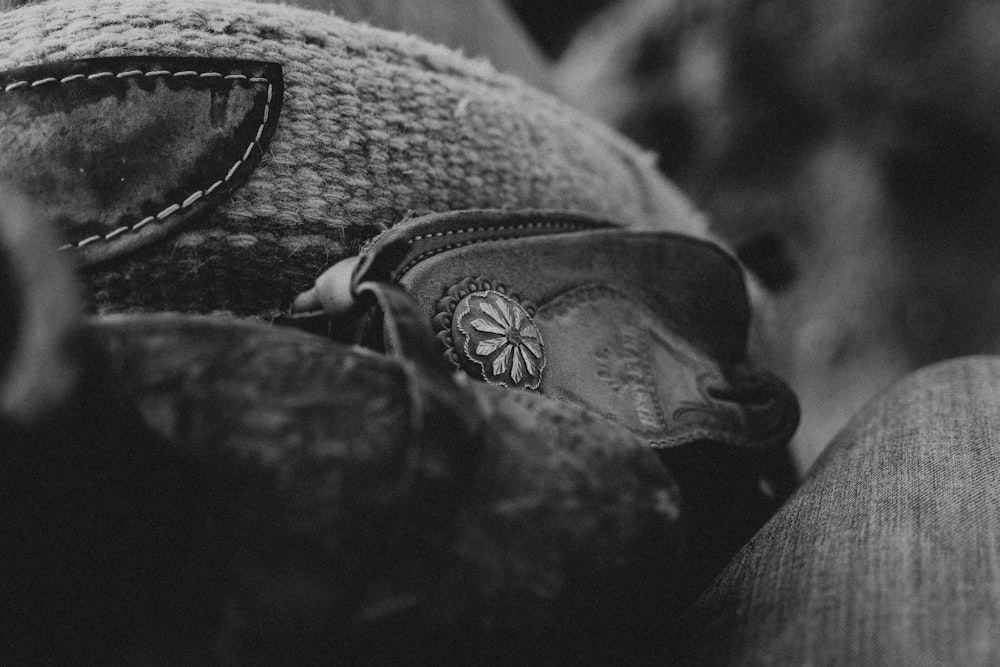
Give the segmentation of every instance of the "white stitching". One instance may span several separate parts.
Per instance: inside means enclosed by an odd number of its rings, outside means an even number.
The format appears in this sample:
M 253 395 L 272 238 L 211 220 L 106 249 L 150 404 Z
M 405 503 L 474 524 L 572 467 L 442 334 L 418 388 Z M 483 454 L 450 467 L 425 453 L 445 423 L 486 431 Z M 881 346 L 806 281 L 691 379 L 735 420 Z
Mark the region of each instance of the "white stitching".
M 142 220 L 131 227 L 132 230 L 137 230 L 150 223 L 158 219 L 154 216 L 148 216 Z
M 186 208 L 194 203 L 204 195 L 204 191 L 200 190 L 193 194 L 183 201 L 180 207 L 182 208 Z
M 181 202 L 172 204 L 153 216 L 149 216 L 131 226 L 122 226 L 105 235 L 94 235 L 79 241 L 61 246 L 59 250 L 78 248 L 100 241 L 107 241 L 125 232 L 138 230 L 155 220 L 161 221 L 179 210 L 185 209 L 231 180 L 237 170 L 249 158 L 253 148 L 257 146 L 270 117 L 270 108 L 273 98 L 273 84 L 266 78 L 235 74 L 224 75 L 219 72 L 208 72 L 200 73 L 188 70 L 179 72 L 172 72 L 165 70 L 156 70 L 145 72 L 138 70 L 130 70 L 116 73 L 108 71 L 89 74 L 72 74 L 59 79 L 49 77 L 34 81 L 19 81 L 8 84 L 3 88 L 3 92 L 8 92 L 25 87 L 35 88 L 54 83 L 63 84 L 81 80 L 93 80 L 110 77 L 115 77 L 121 79 L 139 76 L 149 77 L 168 76 L 184 78 L 193 76 L 234 81 L 247 81 L 251 83 L 267 85 L 266 98 L 261 121 L 253 139 L 244 152 L 241 158 L 230 167 L 225 177 L 216 181 L 206 189 L 194 192 Z
M 536 228 L 578 227 L 587 225 L 581 222 L 570 222 L 542 222 L 524 223 L 514 226 L 498 225 L 490 227 L 471 227 L 455 230 L 447 230 L 428 234 L 418 235 L 412 238 L 410 242 L 412 244 L 428 238 L 438 238 L 446 236 L 480 232 L 504 231 L 509 230 L 516 230 Z
M 181 208 L 180 204 L 175 203 L 169 206 L 161 211 L 155 216 L 157 220 L 161 221 Z
M 96 241 L 101 240 L 102 237 L 99 235 L 94 235 L 76 243 L 77 247 L 82 247 Z
M 412 246 L 419 241 L 430 238 L 439 238 L 448 236 L 479 232 L 512 231 L 535 228 L 566 229 L 591 229 L 586 223 L 566 222 L 536 222 L 534 223 L 525 223 L 513 226 L 473 227 L 456 230 L 449 230 L 416 236 L 409 240 L 409 245 Z M 495 241 L 508 240 L 519 236 L 514 234 L 508 234 L 482 239 L 471 239 L 463 240 L 427 251 L 417 256 L 393 274 L 397 280 L 404 275 L 417 264 L 428 258 L 446 251 L 472 244 L 484 240 Z
M 228 182 L 232 177 L 235 172 L 243 163 L 243 159 L 241 159 L 236 161 L 229 170 L 223 180 L 224 182 Z

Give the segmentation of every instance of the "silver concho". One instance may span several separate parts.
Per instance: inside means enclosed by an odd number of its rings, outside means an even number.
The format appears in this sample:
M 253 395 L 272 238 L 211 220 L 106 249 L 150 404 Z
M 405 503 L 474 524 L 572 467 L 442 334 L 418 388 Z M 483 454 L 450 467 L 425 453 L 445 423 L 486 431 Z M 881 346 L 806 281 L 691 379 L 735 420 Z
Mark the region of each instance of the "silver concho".
M 514 299 L 493 289 L 471 292 L 461 299 L 454 310 L 452 333 L 456 350 L 461 350 L 460 361 L 471 361 L 479 371 L 480 376 L 488 382 L 511 388 L 537 389 L 541 381 L 545 363 L 544 346 L 540 332 L 526 309 Z

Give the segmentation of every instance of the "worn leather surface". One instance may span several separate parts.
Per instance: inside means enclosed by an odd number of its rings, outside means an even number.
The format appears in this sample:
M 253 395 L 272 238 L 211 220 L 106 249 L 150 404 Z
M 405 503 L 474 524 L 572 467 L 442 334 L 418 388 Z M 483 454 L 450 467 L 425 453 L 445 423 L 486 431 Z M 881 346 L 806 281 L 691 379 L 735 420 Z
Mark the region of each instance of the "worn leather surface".
M 433 216 L 395 228 L 372 246 L 356 272 L 356 281 L 392 280 L 404 286 L 433 321 L 442 352 L 456 367 L 493 384 L 539 390 L 542 394 L 580 405 L 623 425 L 655 448 L 667 448 L 705 439 L 764 450 L 785 443 L 797 424 L 796 400 L 779 380 L 747 363 L 745 352 L 750 313 L 740 268 L 730 256 L 709 243 L 676 234 L 625 232 L 604 221 L 564 213 L 492 211 Z
M 259 62 L 195 58 L 121 57 L 76 60 L 5 71 L 0 77 L 0 179 L 34 200 L 40 217 L 55 221 L 67 249 L 89 264 L 113 258 L 170 235 L 223 198 L 247 178 L 267 148 L 278 120 L 283 92 L 281 65 Z
M 677 619 L 682 529 L 676 486 L 652 453 L 628 433 L 572 405 L 424 372 L 419 365 L 282 328 L 215 318 L 162 315 L 90 319 L 70 342 L 87 364 L 72 399 L 59 407 L 63 418 L 45 421 L 28 432 L 5 432 L 9 423 L 0 414 L 0 483 L 5 499 L 3 556 L 7 583 L 19 594 L 0 598 L 33 632 L 8 627 L 0 654 L 23 641 L 29 652 L 4 664 L 485 664 L 581 662 L 599 650 L 653 652 L 664 625 Z
M 624 430 L 573 406 L 436 372 L 408 349 L 403 360 L 286 329 L 226 318 L 173 315 L 80 318 L 71 264 L 51 243 L 47 221 L 33 217 L 29 203 L 4 195 L 0 215 L 0 531 L 0 617 L 9 620 L 0 632 L 0 664 L 164 665 L 443 664 L 583 663 L 599 651 L 635 651 L 648 656 L 680 605 L 675 592 L 684 531 L 675 484 L 650 450 Z M 382 296 L 383 307 L 398 313 L 402 291 L 390 285 Z M 400 316 L 393 326 L 413 337 L 419 333 Z M 433 341 L 426 318 L 419 318 L 425 340 Z
M 359 257 L 336 265 L 317 280 L 314 288 L 300 295 L 287 322 L 381 349 L 424 350 L 407 339 L 429 336 L 414 309 L 432 322 L 440 356 L 456 370 L 490 384 L 508 387 L 515 396 L 542 394 L 615 422 L 655 451 L 678 484 L 687 534 L 676 600 L 692 599 L 720 571 L 731 556 L 765 523 L 796 484 L 786 446 L 798 422 L 798 402 L 781 380 L 748 362 L 746 350 L 750 313 L 740 268 L 732 257 L 709 243 L 680 235 L 630 232 L 587 216 L 540 211 L 464 211 L 412 220 L 384 234 Z M 379 311 L 361 287 L 394 282 L 405 288 L 413 301 L 381 302 Z

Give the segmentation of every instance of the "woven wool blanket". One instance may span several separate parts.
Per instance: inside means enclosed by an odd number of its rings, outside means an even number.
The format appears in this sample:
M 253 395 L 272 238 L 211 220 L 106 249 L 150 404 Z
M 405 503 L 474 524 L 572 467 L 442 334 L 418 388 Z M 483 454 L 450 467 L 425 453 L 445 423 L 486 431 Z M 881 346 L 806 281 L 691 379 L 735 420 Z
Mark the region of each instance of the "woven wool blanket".
M 148 55 L 251 59 L 277 62 L 283 66 L 286 87 L 281 118 L 268 152 L 248 182 L 226 202 L 179 235 L 138 253 L 84 270 L 96 312 L 181 311 L 270 318 L 280 312 L 331 263 L 355 253 L 365 241 L 406 218 L 426 213 L 471 208 L 538 208 L 590 213 L 636 228 L 670 230 L 704 236 L 704 222 L 678 191 L 655 171 L 655 159 L 609 129 L 510 76 L 499 74 L 491 65 L 412 36 L 345 21 L 331 15 L 279 5 L 211 0 L 70 0 L 22 7 L 0 15 L 0 69 L 90 57 Z

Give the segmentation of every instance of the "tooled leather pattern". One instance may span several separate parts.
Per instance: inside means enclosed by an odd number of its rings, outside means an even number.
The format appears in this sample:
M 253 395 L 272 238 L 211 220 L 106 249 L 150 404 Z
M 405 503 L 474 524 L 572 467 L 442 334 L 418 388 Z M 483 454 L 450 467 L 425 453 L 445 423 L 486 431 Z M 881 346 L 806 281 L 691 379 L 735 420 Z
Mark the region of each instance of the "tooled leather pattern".
M 537 323 L 550 338 L 579 326 L 590 328 L 580 335 L 565 334 L 561 345 L 549 344 L 550 353 L 562 355 L 561 369 L 576 367 L 561 377 L 551 374 L 543 391 L 589 408 L 630 429 L 654 448 L 667 448 L 699 440 L 714 440 L 748 447 L 745 415 L 740 404 L 714 398 L 714 389 L 727 386 L 723 372 L 716 362 L 667 327 L 651 308 L 631 294 L 609 285 L 583 285 L 558 295 L 538 307 Z
M 279 65 L 246 61 L 185 58 L 129 57 L 79 60 L 12 70 L 0 75 L 0 178 L 33 198 L 44 216 L 55 220 L 66 242 L 62 249 L 77 251 L 87 264 L 123 254 L 178 229 L 245 180 L 263 154 L 276 128 L 284 86 Z
M 538 305 L 522 303 L 545 338 L 548 367 L 539 384 L 540 393 L 584 407 L 624 426 L 654 448 L 670 448 L 698 441 L 722 442 L 741 447 L 766 449 L 786 441 L 796 421 L 795 402 L 782 383 L 769 374 L 746 363 L 726 369 L 664 324 L 654 311 L 634 296 L 610 285 L 588 284 L 564 292 Z M 445 357 L 456 367 L 479 379 L 487 379 L 476 365 L 463 358 L 462 348 L 453 338 L 452 319 L 459 303 L 472 293 L 493 289 L 518 300 L 507 288 L 482 276 L 465 280 L 447 290 L 437 304 L 433 324 Z
M 782 382 L 745 361 L 746 310 L 737 265 L 726 261 L 718 249 L 686 238 L 667 235 L 636 235 L 610 230 L 582 216 L 534 212 L 470 211 L 433 216 L 397 226 L 373 244 L 354 279 L 398 280 L 418 299 L 432 319 L 441 350 L 449 361 L 473 377 L 504 385 L 502 353 L 520 344 L 517 335 L 506 332 L 507 344 L 498 344 L 502 321 L 486 327 L 495 336 L 475 342 L 477 360 L 462 359 L 473 349 L 469 332 L 454 326 L 461 302 L 472 294 L 496 291 L 494 302 L 509 296 L 523 306 L 539 330 L 544 357 L 529 365 L 542 369 L 540 382 L 521 383 L 544 394 L 578 404 L 623 425 L 652 446 L 667 449 L 695 441 L 721 442 L 752 449 L 768 449 L 787 440 L 797 423 L 797 402 Z M 531 266 L 532 257 L 547 257 L 545 265 Z M 649 268 L 659 261 L 667 262 L 662 272 Z M 559 233 L 591 229 L 595 235 Z M 731 314 L 732 322 L 718 316 L 719 311 Z M 521 297 L 530 294 L 538 309 Z

